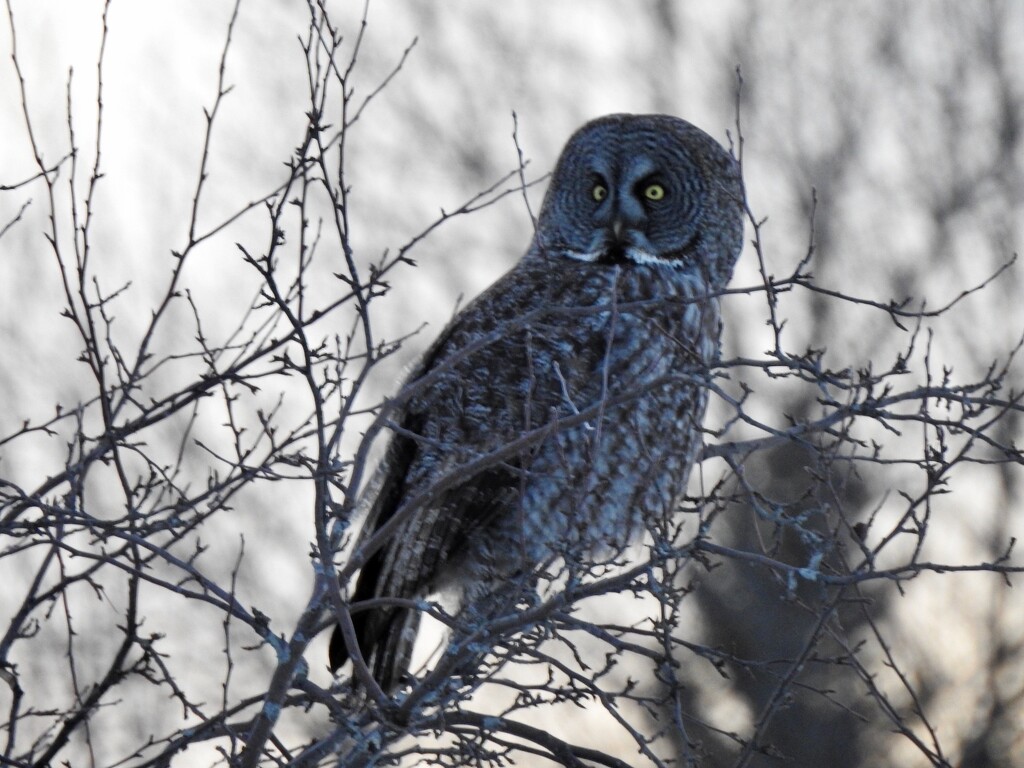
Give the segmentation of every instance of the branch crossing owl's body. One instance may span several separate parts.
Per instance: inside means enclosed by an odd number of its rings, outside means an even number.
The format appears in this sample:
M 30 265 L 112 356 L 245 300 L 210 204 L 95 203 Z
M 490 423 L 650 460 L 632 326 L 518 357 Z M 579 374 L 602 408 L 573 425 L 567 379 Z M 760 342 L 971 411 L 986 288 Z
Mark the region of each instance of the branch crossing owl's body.
M 456 591 L 463 605 L 487 616 L 489 602 L 510 582 L 530 583 L 551 563 L 585 564 L 620 552 L 651 519 L 665 519 L 682 495 L 700 445 L 710 371 L 717 358 L 720 323 L 717 297 L 728 280 L 742 244 L 743 193 L 737 164 L 714 140 L 685 121 L 662 115 L 611 115 L 588 123 L 571 138 L 558 163 L 539 218 L 534 242 L 519 264 L 457 315 L 422 361 L 403 389 L 401 414 L 376 484 L 362 541 L 393 518 L 400 518 L 394 535 L 365 562 L 352 597 L 353 620 L 363 656 L 384 690 L 392 690 L 407 669 L 418 616 L 400 608 L 358 609 L 360 601 L 376 598 L 417 598 L 442 590 Z M 331 641 L 331 665 L 336 670 L 350 655 L 338 630 Z

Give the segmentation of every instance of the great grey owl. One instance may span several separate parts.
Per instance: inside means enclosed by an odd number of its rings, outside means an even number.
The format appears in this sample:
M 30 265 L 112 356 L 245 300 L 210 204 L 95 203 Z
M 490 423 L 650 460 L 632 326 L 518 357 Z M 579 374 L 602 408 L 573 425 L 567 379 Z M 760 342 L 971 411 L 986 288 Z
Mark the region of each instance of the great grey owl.
M 737 161 L 703 131 L 674 116 L 616 114 L 593 120 L 573 134 L 557 163 L 529 249 L 515 267 L 457 315 L 410 376 L 364 526 L 362 542 L 394 518 L 393 534 L 363 565 L 351 600 L 352 616 L 361 652 L 384 691 L 393 691 L 407 671 L 420 613 L 381 602 L 360 611 L 361 602 L 377 598 L 419 599 L 433 593 L 454 592 L 463 606 L 456 617 L 494 615 L 509 584 L 533 584 L 551 563 L 587 564 L 621 550 L 653 519 L 664 519 L 684 493 L 690 469 L 700 448 L 711 368 L 717 360 L 720 330 L 718 296 L 726 286 L 742 246 L 744 195 Z M 351 655 L 338 628 L 331 639 L 330 664 L 335 671 Z

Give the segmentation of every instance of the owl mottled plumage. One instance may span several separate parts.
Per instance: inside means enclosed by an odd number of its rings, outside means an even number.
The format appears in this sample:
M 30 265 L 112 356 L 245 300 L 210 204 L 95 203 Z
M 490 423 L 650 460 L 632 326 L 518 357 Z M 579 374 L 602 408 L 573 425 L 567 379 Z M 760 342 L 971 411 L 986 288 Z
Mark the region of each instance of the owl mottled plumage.
M 507 584 L 529 578 L 552 561 L 578 562 L 616 552 L 642 531 L 645 520 L 664 517 L 684 493 L 690 469 L 700 447 L 709 371 L 717 356 L 720 324 L 717 294 L 725 287 L 742 246 L 743 192 L 737 162 L 707 134 L 681 119 L 660 115 L 610 115 L 585 124 L 568 142 L 556 167 L 531 246 L 520 263 L 455 317 L 406 383 L 404 404 L 373 493 L 362 541 L 397 515 L 403 519 L 386 545 L 372 554 L 362 569 L 352 598 L 353 620 L 363 656 L 383 689 L 392 691 L 407 669 L 419 614 L 398 608 L 358 610 L 359 602 L 375 598 L 416 598 L 452 589 L 480 615 Z M 338 629 L 331 640 L 331 666 L 335 670 L 350 656 Z

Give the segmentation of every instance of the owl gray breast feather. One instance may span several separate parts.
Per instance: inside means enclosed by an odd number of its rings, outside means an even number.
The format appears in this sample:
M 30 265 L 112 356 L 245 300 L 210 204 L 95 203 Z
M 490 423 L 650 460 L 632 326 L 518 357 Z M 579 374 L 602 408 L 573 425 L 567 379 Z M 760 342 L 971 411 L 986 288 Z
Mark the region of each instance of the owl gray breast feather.
M 725 288 L 742 245 L 743 192 L 737 162 L 708 135 L 681 119 L 662 115 L 611 115 L 588 123 L 570 139 L 559 160 L 541 210 L 534 239 L 523 260 L 457 316 L 426 355 L 401 393 L 400 429 L 392 439 L 365 527 L 364 538 L 396 516 L 402 517 L 395 536 L 369 557 L 361 572 L 351 603 L 382 597 L 414 598 L 442 589 L 455 589 L 466 606 L 487 599 L 503 581 L 531 573 L 555 558 L 593 560 L 622 549 L 651 518 L 662 519 L 682 496 L 700 444 L 710 370 L 717 357 L 720 323 L 717 295 Z M 407 665 L 418 616 L 395 608 L 352 612 L 363 654 L 384 689 L 393 689 Z M 349 654 L 337 630 L 331 644 L 332 669 L 345 661 Z

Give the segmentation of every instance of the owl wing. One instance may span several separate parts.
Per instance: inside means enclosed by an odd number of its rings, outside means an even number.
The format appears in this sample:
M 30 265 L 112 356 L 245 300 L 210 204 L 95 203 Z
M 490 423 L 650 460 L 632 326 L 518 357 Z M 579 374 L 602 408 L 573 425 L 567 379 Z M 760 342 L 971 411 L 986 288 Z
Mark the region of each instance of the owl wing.
M 371 555 L 360 572 L 351 600 L 352 604 L 381 597 L 416 598 L 423 596 L 450 558 L 461 550 L 464 542 L 510 504 L 521 484 L 515 461 L 487 467 L 459 481 L 433 501 L 412 512 L 387 543 Z M 398 432 L 391 438 L 382 467 L 384 475 L 363 527 L 364 541 L 394 517 L 410 494 L 427 487 L 447 471 L 458 471 L 459 458 L 440 454 L 418 436 L 443 432 L 443 416 L 431 410 L 432 398 L 425 397 L 405 410 Z M 361 652 L 384 691 L 393 689 L 408 666 L 420 616 L 418 611 L 389 607 L 354 611 L 352 617 Z M 485 335 L 523 310 L 502 287 L 512 274 L 502 279 L 461 313 L 439 338 L 406 384 L 416 388 L 424 378 L 461 355 L 467 337 Z M 337 670 L 350 656 L 338 628 L 331 637 L 329 655 L 331 670 Z M 486 314 L 473 310 L 482 306 L 490 308 Z
M 471 533 L 508 504 L 507 499 L 514 494 L 518 481 L 512 469 L 491 468 L 468 480 L 446 494 L 440 503 L 413 512 L 387 544 L 373 553 L 361 570 L 351 600 L 352 605 L 379 597 L 415 598 L 422 597 L 443 567 Z M 408 667 L 420 617 L 419 611 L 390 607 L 354 611 L 352 617 L 361 652 L 374 677 L 385 691 L 391 690 L 400 682 L 399 677 Z M 393 518 L 404 499 L 405 474 L 416 459 L 416 447 L 414 438 L 400 437 L 392 443 L 386 477 L 370 515 L 375 521 L 370 529 L 374 532 Z M 350 656 L 337 627 L 331 639 L 330 662 L 332 670 L 339 668 Z

